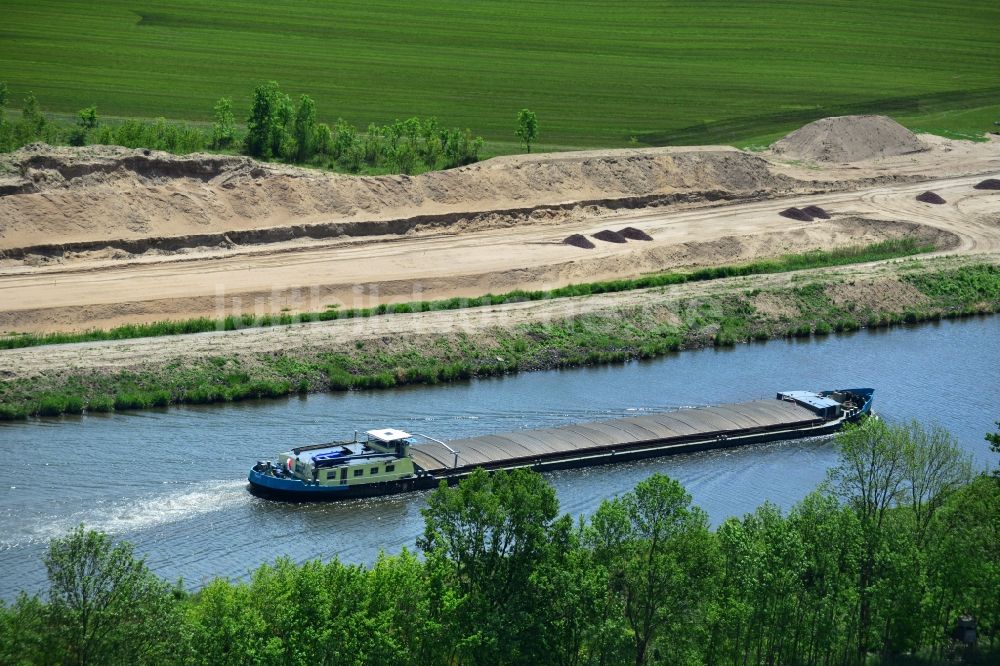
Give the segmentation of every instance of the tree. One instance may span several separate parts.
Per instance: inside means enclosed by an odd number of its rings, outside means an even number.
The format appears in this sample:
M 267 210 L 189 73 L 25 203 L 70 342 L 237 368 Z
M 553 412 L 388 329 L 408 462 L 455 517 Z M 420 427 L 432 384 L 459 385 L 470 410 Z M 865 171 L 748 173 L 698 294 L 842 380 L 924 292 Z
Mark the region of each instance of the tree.
M 9 96 L 9 90 L 6 82 L 0 81 L 0 124 L 4 123 L 4 115 Z
M 860 524 L 855 513 L 827 493 L 813 492 L 796 505 L 789 516 L 789 522 L 804 546 L 805 564 L 801 602 L 801 630 L 795 633 L 798 643 L 797 653 L 803 663 L 849 663 L 856 649 L 855 627 L 858 602 L 856 588 L 862 552 Z
M 936 512 L 956 490 L 969 482 L 972 477 L 972 468 L 969 456 L 963 453 L 954 437 L 942 427 L 935 425 L 928 428 L 915 421 L 899 426 L 904 448 L 905 466 L 904 476 L 907 487 L 909 506 L 913 513 L 917 546 L 923 546 L 927 529 Z
M 537 663 L 546 660 L 541 648 L 546 643 L 536 619 L 544 614 L 545 601 L 534 577 L 544 561 L 558 553 L 571 525 L 568 517 L 556 520 L 558 505 L 553 488 L 538 474 L 522 470 L 489 474 L 479 468 L 453 489 L 443 485 L 431 494 L 424 510 L 425 529 L 417 544 L 426 554 L 430 566 L 445 566 L 450 570 L 449 581 L 460 601 L 456 609 L 453 628 L 459 659 L 466 658 L 477 663 Z
M 70 132 L 69 137 L 69 144 L 76 146 L 82 146 L 86 144 L 88 133 L 98 128 L 98 119 L 96 106 L 91 106 L 80 110 L 78 114 L 77 122 Z
M 528 153 L 531 153 L 531 146 L 538 136 L 538 121 L 535 113 L 527 108 L 519 110 L 517 117 L 517 128 L 515 132 L 525 146 Z
M 346 160 L 352 151 L 356 152 L 356 148 L 358 141 L 357 131 L 355 127 L 350 124 L 342 118 L 338 118 L 333 129 L 334 138 L 332 155 L 335 160 Z
M 334 139 L 332 130 L 326 123 L 318 123 L 315 128 L 314 139 L 315 153 L 327 159 L 332 158 L 334 150 Z
M 862 538 L 862 554 L 858 575 L 858 638 L 856 659 L 861 660 L 876 647 L 888 654 L 909 649 L 919 641 L 920 613 L 926 574 L 922 559 L 928 531 L 936 513 L 952 493 L 967 483 L 971 475 L 970 463 L 949 434 L 939 427 L 926 428 L 915 422 L 891 425 L 880 419 L 867 419 L 860 424 L 846 427 L 837 437 L 841 462 L 828 474 L 835 493 L 858 514 Z
M 691 498 L 679 483 L 663 475 L 656 474 L 637 485 L 633 491 L 619 498 L 603 502 L 593 517 L 590 541 L 598 561 L 608 568 L 610 592 L 619 597 L 632 637 L 634 663 L 639 666 L 648 662 L 656 653 L 664 663 L 681 663 L 689 660 L 690 652 L 698 649 L 697 631 L 704 627 L 707 601 L 712 595 L 719 566 L 717 544 L 708 529 L 708 520 L 704 511 L 691 505 Z
M 82 109 L 78 113 L 77 124 L 86 131 L 95 130 L 98 126 L 98 122 L 97 107 L 93 105 Z
M 836 437 L 840 458 L 838 465 L 827 474 L 834 492 L 854 510 L 860 520 L 863 546 L 858 581 L 858 637 L 856 658 L 862 661 L 872 646 L 873 598 L 880 573 L 878 569 L 879 558 L 885 542 L 885 527 L 889 510 L 905 495 L 906 457 L 903 439 L 881 419 L 869 418 L 858 424 L 846 426 Z
M 33 92 L 29 92 L 24 99 L 22 110 L 22 118 L 26 129 L 32 136 L 36 136 L 41 133 L 46 123 L 46 119 L 42 113 L 37 99 Z
M 258 85 L 255 89 L 250 112 L 247 122 L 247 133 L 245 141 L 245 151 L 251 156 L 266 159 L 281 156 L 283 146 L 287 145 L 287 127 L 292 115 L 291 99 L 281 92 L 277 82 L 271 81 Z
M 53 654 L 50 638 L 51 631 L 49 627 L 46 604 L 37 596 L 29 596 L 22 591 L 9 607 L 0 599 L 0 663 L 7 664 L 29 665 L 45 663 L 51 663 L 61 655 Z
M 717 618 L 712 634 L 710 664 L 730 658 L 733 663 L 793 663 L 801 650 L 798 639 L 803 632 L 801 625 L 802 616 L 808 607 L 804 585 L 808 563 L 805 544 L 795 522 L 782 517 L 780 510 L 772 504 L 766 503 L 741 520 L 730 519 L 719 528 L 717 535 L 725 560 L 725 572 L 720 591 L 716 596 Z
M 161 662 L 176 646 L 176 630 L 178 619 L 170 588 L 149 571 L 143 560 L 134 558 L 131 544 L 123 543 L 113 546 L 105 534 L 87 530 L 81 525 L 64 537 L 52 540 L 44 560 L 50 584 L 49 608 L 69 664 L 136 664 Z
M 307 95 L 303 94 L 300 99 L 294 123 L 294 136 L 296 148 L 295 161 L 304 162 L 311 158 L 315 153 L 316 117 L 316 109 L 314 101 Z
M 235 118 L 232 109 L 232 102 L 230 98 L 224 97 L 218 100 L 214 107 L 214 120 L 212 132 L 212 146 L 217 149 L 227 148 L 233 145 L 236 137 Z
M 929 584 L 928 601 L 930 629 L 927 642 L 941 644 L 946 642 L 959 616 L 968 615 L 976 618 L 979 636 L 991 639 L 994 645 L 1000 635 L 1000 570 L 1000 485 L 992 477 L 981 475 L 951 495 L 938 512 L 931 526 L 926 548 Z

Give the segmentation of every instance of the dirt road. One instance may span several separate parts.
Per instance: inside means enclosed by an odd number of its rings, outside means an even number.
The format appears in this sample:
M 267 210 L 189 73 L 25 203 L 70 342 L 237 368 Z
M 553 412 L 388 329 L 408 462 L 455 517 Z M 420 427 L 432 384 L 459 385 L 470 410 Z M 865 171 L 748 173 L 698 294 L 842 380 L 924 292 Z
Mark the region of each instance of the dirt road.
M 731 263 L 804 250 L 866 243 L 912 235 L 933 241 L 948 252 L 996 253 L 1000 247 L 1000 193 L 973 189 L 971 185 L 997 172 L 841 192 L 723 205 L 705 205 L 576 216 L 511 227 L 459 233 L 435 232 L 354 240 L 296 241 L 194 255 L 178 254 L 135 261 L 87 260 L 49 266 L 13 266 L 0 270 L 0 330 L 25 331 L 69 330 L 112 326 L 129 322 L 232 314 L 322 310 L 331 304 L 365 308 L 380 303 L 479 295 L 519 289 L 550 288 L 568 283 L 631 276 L 673 268 Z M 639 228 L 655 239 L 618 244 L 595 241 L 597 248 L 585 250 L 560 243 L 565 236 L 628 226 Z M 777 215 L 784 207 L 820 205 L 833 215 L 832 219 L 801 223 Z M 915 201 L 915 195 L 926 190 L 938 192 L 948 203 L 936 206 Z

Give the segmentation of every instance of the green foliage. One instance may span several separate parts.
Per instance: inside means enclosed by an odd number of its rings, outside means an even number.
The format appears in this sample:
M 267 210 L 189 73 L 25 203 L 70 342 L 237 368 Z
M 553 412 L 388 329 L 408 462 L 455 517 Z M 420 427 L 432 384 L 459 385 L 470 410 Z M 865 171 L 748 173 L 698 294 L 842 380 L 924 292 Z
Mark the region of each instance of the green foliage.
M 40 135 L 47 121 L 42 112 L 38 100 L 33 92 L 29 92 L 25 97 L 22 104 L 22 121 L 25 129 L 35 136 Z
M 538 136 L 538 123 L 536 114 L 531 110 L 524 108 L 519 111 L 517 115 L 517 127 L 514 133 L 525 147 L 526 152 L 530 153 L 532 143 L 534 143 Z
M 51 542 L 45 560 L 50 586 L 47 613 L 53 632 L 54 645 L 47 646 L 58 654 L 65 654 L 69 663 L 135 664 L 156 663 L 175 654 L 179 620 L 169 587 L 150 572 L 143 561 L 134 558 L 132 545 L 125 543 L 112 546 L 106 535 L 86 530 L 81 526 L 66 535 Z
M 956 490 L 946 501 L 930 525 L 930 534 L 925 546 L 926 596 L 922 609 L 924 621 L 931 627 L 951 627 L 961 615 L 974 616 L 979 624 L 979 633 L 996 643 L 1000 637 L 1000 595 L 995 594 L 1000 587 L 1000 486 L 997 479 L 982 475 Z M 947 636 L 925 628 L 924 641 L 940 646 L 947 646 Z
M 214 122 L 212 128 L 212 147 L 216 149 L 225 149 L 233 146 L 236 142 L 236 133 L 235 116 L 232 107 L 232 99 L 223 97 L 218 100 L 213 108 L 214 114 Z
M 713 535 L 709 532 L 707 515 L 701 509 L 691 506 L 691 498 L 678 482 L 657 474 L 637 485 L 635 489 L 619 498 L 603 502 L 594 515 L 589 538 L 597 560 L 607 568 L 609 592 L 622 598 L 621 611 L 626 619 L 633 646 L 634 663 L 639 665 L 654 661 L 668 663 L 686 663 L 693 660 L 699 649 L 698 627 L 704 626 L 709 606 L 707 601 L 714 596 L 717 575 L 721 567 Z
M 995 423 L 998 429 L 997 433 L 988 433 L 985 437 L 986 441 L 990 443 L 990 447 L 993 452 L 1000 454 L 1000 420 Z
M 89 133 L 96 129 L 98 125 L 98 119 L 95 105 L 79 111 L 76 125 L 70 129 L 67 140 L 70 145 L 75 146 L 81 146 L 86 145 Z
M 107 145 L 117 145 L 133 148 L 143 148 L 181 154 L 203 151 L 206 145 L 206 136 L 202 130 L 186 125 L 175 123 L 168 123 L 163 117 L 151 122 L 143 122 L 135 120 L 127 120 L 119 124 L 104 124 L 91 134 L 91 143 Z
M 287 141 L 287 126 L 292 114 L 291 99 L 281 92 L 277 81 L 270 81 L 259 85 L 254 89 L 250 113 L 247 120 L 247 132 L 244 142 L 244 149 L 248 155 L 266 160 L 282 156 L 282 147 Z
M 315 102 L 307 95 L 301 95 L 294 122 L 294 130 L 295 150 L 294 161 L 301 163 L 312 157 L 316 151 L 315 141 L 316 137 L 316 109 Z
M 1000 266 L 987 264 L 965 266 L 936 275 L 929 275 L 918 273 L 906 276 L 907 280 L 923 293 L 954 309 L 956 302 L 966 307 L 1000 299 Z
M 432 493 L 424 510 L 425 530 L 418 543 L 429 559 L 442 563 L 449 583 L 455 587 L 459 601 L 455 614 L 459 659 L 481 664 L 536 663 L 545 659 L 546 652 L 533 629 L 536 623 L 535 614 L 546 602 L 533 575 L 542 562 L 557 556 L 560 544 L 566 541 L 570 523 L 567 517 L 557 521 L 558 505 L 554 491 L 539 475 L 520 470 L 491 475 L 480 469 L 474 472 L 453 490 L 443 485 Z
M 919 644 L 919 616 L 924 595 L 920 556 L 935 515 L 956 489 L 967 483 L 971 475 L 969 461 L 948 433 L 939 428 L 926 428 L 918 423 L 888 424 L 880 419 L 867 419 L 858 425 L 847 427 L 836 437 L 841 461 L 828 475 L 831 488 L 859 518 L 862 549 L 857 575 L 859 605 L 856 654 L 860 657 L 882 645 L 901 652 Z M 898 509 L 901 505 L 909 509 L 904 515 Z
M 90 131 L 96 129 L 98 125 L 97 107 L 93 105 L 80 110 L 78 114 L 77 124 L 85 131 Z

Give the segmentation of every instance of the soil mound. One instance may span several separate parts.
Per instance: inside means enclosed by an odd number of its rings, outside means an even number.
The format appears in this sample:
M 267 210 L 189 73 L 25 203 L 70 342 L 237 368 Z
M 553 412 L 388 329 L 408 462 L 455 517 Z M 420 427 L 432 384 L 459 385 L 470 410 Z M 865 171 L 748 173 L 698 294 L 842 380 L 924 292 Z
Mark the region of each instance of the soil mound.
M 619 234 L 627 239 L 632 240 L 650 241 L 654 239 L 645 232 L 639 229 L 632 227 L 626 227 L 618 231 Z
M 941 196 L 932 191 L 926 191 L 916 196 L 916 200 L 924 203 L 933 204 L 944 204 L 947 202 Z
M 811 205 L 801 209 L 805 213 L 815 218 L 824 219 L 830 219 L 830 214 L 822 208 L 814 205 Z
M 596 247 L 594 243 L 581 234 L 572 234 L 561 241 L 565 244 L 584 249 L 592 249 Z
M 982 181 L 974 185 L 974 189 L 983 190 L 1000 190 L 1000 179 L 991 178 Z
M 779 215 L 791 219 L 801 221 L 813 221 L 813 216 L 803 210 L 796 207 L 791 207 L 779 212 Z
M 614 243 L 627 243 L 627 238 L 621 234 L 615 231 L 606 229 L 593 234 L 593 237 L 603 241 Z
M 927 150 L 927 146 L 914 134 L 894 120 L 885 116 L 841 116 L 822 119 L 809 124 L 789 134 L 771 146 L 773 154 L 789 158 L 809 161 L 847 163 L 901 155 Z

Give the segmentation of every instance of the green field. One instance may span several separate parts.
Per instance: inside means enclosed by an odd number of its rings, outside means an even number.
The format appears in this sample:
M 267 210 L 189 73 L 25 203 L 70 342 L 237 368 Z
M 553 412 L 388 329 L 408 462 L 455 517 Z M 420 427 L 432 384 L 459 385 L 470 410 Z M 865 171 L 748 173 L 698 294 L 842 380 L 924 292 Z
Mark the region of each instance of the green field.
M 32 89 L 46 111 L 69 112 L 96 103 L 102 115 L 208 121 L 216 98 L 233 96 L 239 118 L 245 115 L 253 85 L 274 78 L 290 94 L 308 93 L 316 99 L 321 122 L 341 116 L 359 126 L 415 115 L 436 116 L 446 125 L 467 127 L 489 139 L 494 150 L 514 149 L 513 125 L 517 108 L 530 107 L 539 114 L 542 147 L 621 146 L 633 136 L 646 145 L 723 142 L 760 144 L 819 116 L 857 112 L 886 112 L 914 128 L 955 135 L 983 133 L 1000 117 L 1000 2 L 976 0 L 961 3 L 920 0 L 721 2 L 595 2 L 533 0 L 404 2 L 399 0 L 157 2 L 5 0 L 0 11 L 0 79 L 9 82 L 13 107 Z

